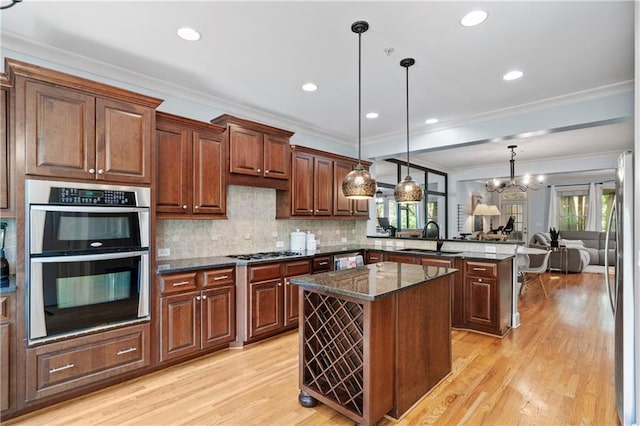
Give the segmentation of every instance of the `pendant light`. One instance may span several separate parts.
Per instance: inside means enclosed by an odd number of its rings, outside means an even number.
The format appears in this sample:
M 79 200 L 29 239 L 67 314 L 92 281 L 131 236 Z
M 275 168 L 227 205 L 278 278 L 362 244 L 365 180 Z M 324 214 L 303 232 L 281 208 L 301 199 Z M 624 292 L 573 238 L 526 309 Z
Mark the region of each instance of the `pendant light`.
M 409 143 L 409 80 L 408 76 L 409 68 L 415 64 L 415 60 L 412 58 L 405 58 L 400 61 L 400 65 L 406 69 L 406 115 L 407 133 L 406 137 L 407 143 L 407 175 L 404 181 L 398 183 L 394 189 L 394 197 L 396 202 L 405 204 L 412 203 L 417 203 L 423 200 L 423 192 L 421 186 L 413 180 L 410 175 L 410 165 L 409 154 L 410 150 Z
M 364 169 L 361 163 L 361 38 L 362 34 L 368 30 L 369 26 L 367 22 L 363 21 L 357 21 L 352 24 L 351 29 L 354 33 L 358 34 L 358 163 L 355 169 L 348 173 L 342 183 L 342 190 L 345 197 L 349 199 L 368 199 L 374 197 L 376 190 L 376 182 L 368 171 Z

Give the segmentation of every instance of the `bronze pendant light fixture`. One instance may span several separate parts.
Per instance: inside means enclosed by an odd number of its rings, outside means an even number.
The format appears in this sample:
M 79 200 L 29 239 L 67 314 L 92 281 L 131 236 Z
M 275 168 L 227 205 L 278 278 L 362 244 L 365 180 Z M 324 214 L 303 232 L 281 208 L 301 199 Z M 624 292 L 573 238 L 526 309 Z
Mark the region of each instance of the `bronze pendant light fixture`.
M 363 21 L 357 21 L 352 24 L 351 29 L 354 33 L 358 34 L 358 123 L 358 163 L 355 169 L 348 173 L 342 183 L 342 190 L 345 197 L 349 199 L 366 199 L 373 198 L 375 194 L 377 185 L 375 180 L 367 170 L 365 170 L 361 163 L 361 40 L 362 34 L 368 30 L 369 26 L 367 22 Z
M 415 60 L 412 58 L 405 58 L 400 61 L 400 65 L 406 69 L 406 116 L 407 132 L 406 136 L 407 144 L 407 175 L 404 180 L 396 185 L 394 189 L 394 197 L 396 202 L 405 204 L 422 202 L 423 197 L 423 191 L 420 185 L 414 181 L 412 179 L 410 175 L 410 162 L 409 155 L 410 151 L 409 142 L 409 78 L 408 76 L 409 68 L 415 64 Z

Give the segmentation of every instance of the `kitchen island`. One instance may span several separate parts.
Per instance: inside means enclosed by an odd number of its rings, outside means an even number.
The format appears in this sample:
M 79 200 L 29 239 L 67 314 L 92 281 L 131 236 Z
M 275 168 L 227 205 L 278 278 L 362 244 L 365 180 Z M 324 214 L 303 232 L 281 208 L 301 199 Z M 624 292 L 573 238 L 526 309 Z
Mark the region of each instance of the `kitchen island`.
M 386 414 L 398 419 L 438 383 L 451 372 L 451 291 L 454 269 L 450 268 L 384 262 L 350 269 L 291 278 L 291 283 L 299 286 L 299 299 L 301 316 L 299 338 L 300 370 L 299 385 L 301 390 L 299 401 L 303 406 L 312 407 L 318 400 L 360 424 L 374 424 Z

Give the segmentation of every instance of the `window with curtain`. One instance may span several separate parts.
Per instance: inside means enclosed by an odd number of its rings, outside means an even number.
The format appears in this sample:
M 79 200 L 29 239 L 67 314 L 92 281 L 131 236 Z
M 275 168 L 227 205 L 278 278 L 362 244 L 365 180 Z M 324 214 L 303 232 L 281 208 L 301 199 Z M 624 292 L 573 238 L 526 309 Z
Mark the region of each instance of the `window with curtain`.
M 615 201 L 615 188 L 603 188 L 602 190 L 601 203 L 602 207 L 601 218 L 602 230 L 607 230 L 607 223 L 613 206 Z
M 575 189 L 571 190 L 558 190 L 559 208 L 559 230 L 580 231 L 585 230 L 587 221 L 588 205 L 588 190 L 584 189 Z

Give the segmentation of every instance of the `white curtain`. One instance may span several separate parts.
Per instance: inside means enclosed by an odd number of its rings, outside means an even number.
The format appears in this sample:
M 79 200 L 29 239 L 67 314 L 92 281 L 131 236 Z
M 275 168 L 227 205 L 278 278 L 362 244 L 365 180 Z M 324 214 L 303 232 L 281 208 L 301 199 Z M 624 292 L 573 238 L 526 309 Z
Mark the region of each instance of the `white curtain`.
M 552 185 L 549 190 L 549 205 L 548 224 L 547 229 L 554 228 L 559 229 L 559 219 L 558 198 L 556 188 Z
M 589 187 L 589 192 L 588 207 L 587 216 L 586 231 L 600 231 L 601 225 L 601 207 L 599 207 L 601 204 L 600 187 L 596 188 L 596 184 L 591 183 Z

